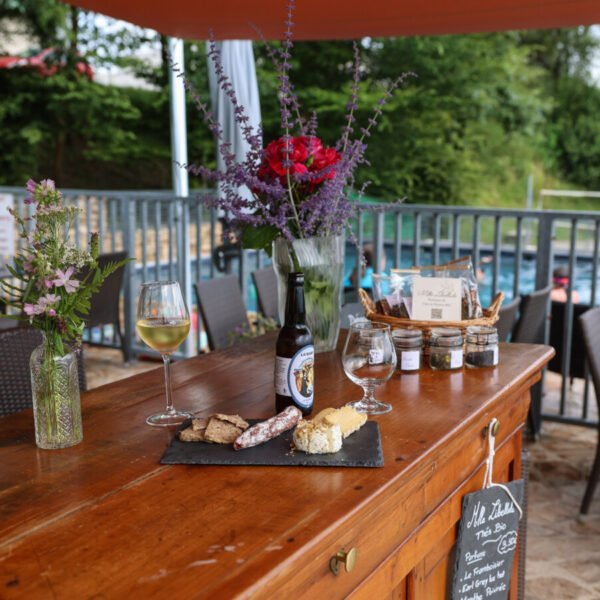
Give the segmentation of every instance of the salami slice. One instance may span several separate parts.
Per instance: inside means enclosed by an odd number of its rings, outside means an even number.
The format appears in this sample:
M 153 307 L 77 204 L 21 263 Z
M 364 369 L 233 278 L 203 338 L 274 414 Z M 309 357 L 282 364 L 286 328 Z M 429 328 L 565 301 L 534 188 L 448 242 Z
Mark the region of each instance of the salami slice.
M 302 414 L 300 410 L 293 406 L 289 406 L 280 413 L 269 419 L 254 425 L 246 430 L 235 440 L 233 445 L 235 450 L 238 450 L 252 447 L 270 440 L 278 436 L 282 433 L 294 427 L 302 418 Z

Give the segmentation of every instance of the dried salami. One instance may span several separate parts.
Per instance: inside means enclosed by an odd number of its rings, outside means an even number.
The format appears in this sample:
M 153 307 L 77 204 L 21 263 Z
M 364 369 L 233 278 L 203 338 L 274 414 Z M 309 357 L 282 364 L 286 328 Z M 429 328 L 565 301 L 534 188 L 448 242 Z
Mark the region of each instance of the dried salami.
M 256 424 L 244 431 L 234 442 L 234 449 L 238 450 L 252 447 L 270 440 L 278 436 L 282 433 L 296 426 L 300 419 L 302 419 L 302 414 L 300 410 L 294 406 L 289 406 L 280 413 L 265 421 Z

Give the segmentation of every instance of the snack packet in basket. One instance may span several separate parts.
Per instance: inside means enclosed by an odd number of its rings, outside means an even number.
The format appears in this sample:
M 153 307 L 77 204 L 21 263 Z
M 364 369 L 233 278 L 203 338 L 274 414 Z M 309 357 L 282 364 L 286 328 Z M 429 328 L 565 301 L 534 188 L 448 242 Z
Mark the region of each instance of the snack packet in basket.
M 446 277 L 457 278 L 461 279 L 462 295 L 461 318 L 464 320 L 478 318 L 482 316 L 483 312 L 479 298 L 478 285 L 470 255 L 441 265 L 434 265 L 420 268 L 420 275 L 426 277 Z
M 400 273 L 399 270 L 393 270 L 390 276 L 377 274 L 373 276 L 373 291 L 377 312 L 390 316 L 401 318 L 410 318 L 412 302 L 412 279 L 419 271 L 410 270 L 405 273 Z

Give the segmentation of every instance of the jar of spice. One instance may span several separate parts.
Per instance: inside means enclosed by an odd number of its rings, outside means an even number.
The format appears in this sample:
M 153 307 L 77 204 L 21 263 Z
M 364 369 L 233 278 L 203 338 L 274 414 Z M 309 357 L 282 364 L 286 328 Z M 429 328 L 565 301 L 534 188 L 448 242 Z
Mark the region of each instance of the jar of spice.
M 435 370 L 451 370 L 463 367 L 463 340 L 461 330 L 456 328 L 432 328 L 429 341 L 430 363 L 431 368 Z
M 421 363 L 423 340 L 421 330 L 415 329 L 396 329 L 392 331 L 392 336 L 397 356 L 397 370 L 404 372 L 418 371 L 421 367 Z
M 498 336 L 496 328 L 488 326 L 473 326 L 467 328 L 466 339 L 466 366 L 473 368 L 492 367 L 498 365 Z

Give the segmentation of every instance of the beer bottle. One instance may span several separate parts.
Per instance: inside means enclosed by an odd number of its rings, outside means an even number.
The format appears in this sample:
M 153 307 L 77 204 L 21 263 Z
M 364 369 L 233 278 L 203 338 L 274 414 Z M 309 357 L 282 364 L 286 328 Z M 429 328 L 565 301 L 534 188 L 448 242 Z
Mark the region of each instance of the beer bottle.
M 276 407 L 277 413 L 291 405 L 296 406 L 307 416 L 311 411 L 313 404 L 314 370 L 314 346 L 312 334 L 305 321 L 304 274 L 297 272 L 293 272 L 288 274 L 288 283 L 285 313 L 285 322 L 278 335 L 276 346 L 275 374 Z

